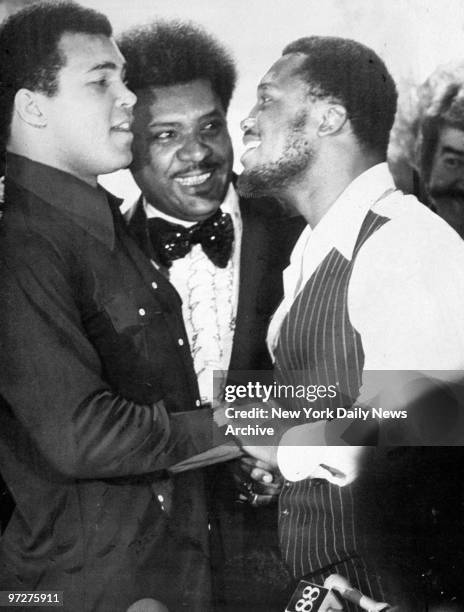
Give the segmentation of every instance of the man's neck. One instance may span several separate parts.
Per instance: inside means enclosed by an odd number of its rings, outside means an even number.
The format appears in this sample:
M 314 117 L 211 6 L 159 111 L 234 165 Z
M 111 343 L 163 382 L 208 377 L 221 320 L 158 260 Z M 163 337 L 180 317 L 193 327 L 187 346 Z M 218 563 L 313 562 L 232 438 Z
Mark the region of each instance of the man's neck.
M 330 159 L 326 156 L 323 164 L 316 162 L 302 178 L 291 185 L 283 195 L 282 199 L 302 215 L 310 226 L 314 228 L 343 192 L 358 176 L 373 166 L 386 160 L 376 154 L 369 155 L 364 153 L 356 155 L 346 155 L 341 159 Z

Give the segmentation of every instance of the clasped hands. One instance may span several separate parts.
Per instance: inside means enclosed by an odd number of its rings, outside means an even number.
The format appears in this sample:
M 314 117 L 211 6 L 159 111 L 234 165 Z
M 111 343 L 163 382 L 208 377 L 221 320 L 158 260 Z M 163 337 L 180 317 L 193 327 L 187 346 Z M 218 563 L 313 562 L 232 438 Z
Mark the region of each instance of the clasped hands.
M 276 501 L 282 487 L 283 482 L 283 478 L 277 468 L 267 463 L 249 455 L 246 455 L 240 459 L 230 463 L 230 469 L 235 483 L 239 493 L 239 501 L 246 502 L 255 507 L 268 505 Z
M 267 446 L 243 444 L 243 440 L 238 440 L 246 456 L 230 463 L 230 469 L 235 483 L 239 492 L 239 501 L 248 502 L 254 507 L 268 505 L 276 501 L 282 487 L 283 479 L 277 466 L 277 445 L 265 445 Z M 230 423 L 230 419 L 226 417 L 224 405 L 218 405 L 214 413 L 214 420 L 219 427 Z
M 269 437 L 269 445 L 259 445 L 251 436 L 235 437 L 245 455 L 234 469 L 234 478 L 239 487 L 243 500 L 247 499 L 253 505 L 262 505 L 270 503 L 280 492 L 284 480 L 281 470 L 287 480 L 296 481 L 308 478 L 323 479 L 339 486 L 346 486 L 357 478 L 365 458 L 366 447 L 348 444 L 343 437 L 348 425 L 343 419 L 333 421 L 317 421 L 282 429 L 277 425 L 275 435 Z M 226 415 L 226 408 L 218 405 L 214 414 L 214 420 L 219 427 L 229 424 L 230 420 Z M 279 448 L 279 468 L 277 458 Z

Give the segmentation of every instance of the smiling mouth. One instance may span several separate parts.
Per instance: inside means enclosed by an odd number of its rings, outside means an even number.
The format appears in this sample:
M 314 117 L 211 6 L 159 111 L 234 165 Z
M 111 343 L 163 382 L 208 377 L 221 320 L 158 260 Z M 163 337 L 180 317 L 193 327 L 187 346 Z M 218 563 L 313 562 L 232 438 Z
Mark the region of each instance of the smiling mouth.
M 209 171 L 204 173 L 195 175 L 187 176 L 180 176 L 173 179 L 182 186 L 187 187 L 198 186 L 203 184 L 212 177 L 213 171 Z
M 246 147 L 240 159 L 240 160 L 243 165 L 244 160 L 249 154 L 250 153 L 256 149 L 261 145 L 261 140 L 255 139 L 251 140 L 247 139 L 244 139 L 244 143 Z
M 242 141 L 246 149 L 244 150 L 246 151 L 257 148 L 261 144 L 261 140 L 259 136 L 256 132 L 252 132 L 251 130 L 247 130 L 243 135 Z
M 114 131 L 126 133 L 131 133 L 131 124 L 128 120 L 127 122 L 123 122 L 119 124 L 112 127 L 111 129 Z
M 246 146 L 245 153 L 249 151 L 253 150 L 259 147 L 261 143 L 261 141 L 260 140 L 257 140 L 246 143 Z

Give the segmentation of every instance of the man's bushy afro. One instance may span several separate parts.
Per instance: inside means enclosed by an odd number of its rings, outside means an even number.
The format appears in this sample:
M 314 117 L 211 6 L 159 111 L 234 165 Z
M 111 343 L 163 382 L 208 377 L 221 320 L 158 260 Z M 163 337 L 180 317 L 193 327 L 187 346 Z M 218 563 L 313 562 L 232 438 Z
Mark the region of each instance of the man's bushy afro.
M 237 80 L 234 61 L 228 51 L 212 36 L 201 27 L 193 23 L 174 20 L 175 21 L 160 21 L 128 30 L 119 37 L 118 44 L 127 62 L 127 79 L 128 87 L 135 92 L 152 87 L 172 86 L 202 79 L 210 82 L 213 90 L 221 101 L 226 112 Z

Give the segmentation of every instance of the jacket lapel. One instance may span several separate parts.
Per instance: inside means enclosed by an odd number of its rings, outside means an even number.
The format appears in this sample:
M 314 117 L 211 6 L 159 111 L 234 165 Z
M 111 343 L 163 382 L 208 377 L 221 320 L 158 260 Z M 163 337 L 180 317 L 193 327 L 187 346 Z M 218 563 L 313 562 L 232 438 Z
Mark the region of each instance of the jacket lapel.
M 261 281 L 265 278 L 267 269 L 269 265 L 269 242 L 270 238 L 268 226 L 252 208 L 254 204 L 240 198 L 240 208 L 242 219 L 242 231 L 240 261 L 240 278 L 235 332 L 229 369 L 232 370 L 243 369 L 250 355 L 254 353 L 256 348 L 253 341 L 253 334 L 259 310 L 259 292 Z

